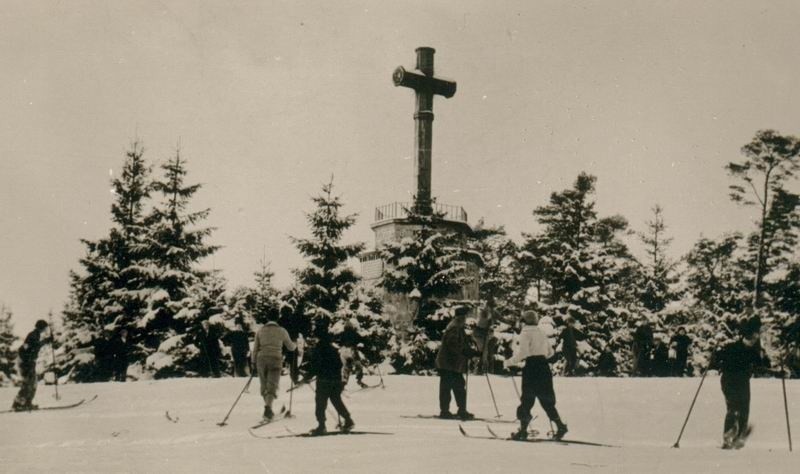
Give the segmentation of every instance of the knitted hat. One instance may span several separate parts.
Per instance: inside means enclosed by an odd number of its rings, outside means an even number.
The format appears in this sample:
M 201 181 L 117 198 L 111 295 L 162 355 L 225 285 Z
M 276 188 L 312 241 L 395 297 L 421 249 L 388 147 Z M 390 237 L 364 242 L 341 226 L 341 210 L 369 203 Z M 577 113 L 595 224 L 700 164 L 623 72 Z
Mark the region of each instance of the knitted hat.
M 522 318 L 525 323 L 531 325 L 537 325 L 539 321 L 539 315 L 535 311 L 527 310 L 522 313 Z
M 35 327 L 37 330 L 41 330 L 47 327 L 48 327 L 48 323 L 44 320 L 40 319 L 35 323 Z

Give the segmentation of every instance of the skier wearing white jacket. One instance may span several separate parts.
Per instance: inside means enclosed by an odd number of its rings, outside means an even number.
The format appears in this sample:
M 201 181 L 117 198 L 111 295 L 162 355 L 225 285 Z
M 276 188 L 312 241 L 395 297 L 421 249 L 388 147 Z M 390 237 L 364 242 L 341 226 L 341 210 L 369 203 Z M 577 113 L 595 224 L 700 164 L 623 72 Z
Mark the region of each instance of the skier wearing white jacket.
M 552 375 L 548 361 L 554 354 L 554 350 L 547 337 L 538 326 L 539 318 L 536 312 L 529 310 L 523 312 L 524 325 L 515 342 L 513 356 L 503 364 L 507 367 L 525 362 L 522 374 L 522 391 L 520 405 L 517 409 L 517 417 L 520 421 L 520 430 L 512 436 L 516 439 L 527 439 L 527 428 L 532 418 L 530 412 L 538 398 L 550 421 L 556 425 L 557 430 L 552 437 L 560 440 L 567 432 L 567 425 L 563 423 L 555 407 L 556 399 L 553 387 Z

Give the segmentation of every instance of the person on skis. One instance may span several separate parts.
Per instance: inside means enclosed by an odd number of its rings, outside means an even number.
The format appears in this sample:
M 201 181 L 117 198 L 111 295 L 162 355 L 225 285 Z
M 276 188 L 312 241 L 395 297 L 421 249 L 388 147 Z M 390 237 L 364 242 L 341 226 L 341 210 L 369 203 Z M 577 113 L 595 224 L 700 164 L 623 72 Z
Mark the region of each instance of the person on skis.
M 275 416 L 271 406 L 277 396 L 283 363 L 283 348 L 289 351 L 295 351 L 297 345 L 291 340 L 287 331 L 277 323 L 278 317 L 277 311 L 273 309 L 267 312 L 268 322 L 256 332 L 251 359 L 253 366 L 256 367 L 260 383 L 260 392 L 264 402 L 263 419 L 270 420 Z
M 317 339 L 316 344 L 311 354 L 309 364 L 311 373 L 306 376 L 309 381 L 311 377 L 316 377 L 315 408 L 315 415 L 318 423 L 317 427 L 311 430 L 311 434 L 316 436 L 323 435 L 327 432 L 326 425 L 326 410 L 329 399 L 343 421 L 340 429 L 344 432 L 350 432 L 355 425 L 348 410 L 342 401 L 341 394 L 343 389 L 342 378 L 342 358 L 340 353 L 333 344 L 329 329 L 329 321 L 323 318 L 318 320 L 314 332 Z
M 554 354 L 554 350 L 546 335 L 538 326 L 539 317 L 536 311 L 525 310 L 522 317 L 524 325 L 515 342 L 513 356 L 503 363 L 506 368 L 524 362 L 522 374 L 522 392 L 520 402 L 516 412 L 520 425 L 519 431 L 513 434 L 512 438 L 522 440 L 528 437 L 528 425 L 532 418 L 530 412 L 538 398 L 550 421 L 556 425 L 556 432 L 552 435 L 556 439 L 562 439 L 568 430 L 566 424 L 562 421 L 556 408 L 556 399 L 554 391 L 552 373 L 548 361 Z
M 362 388 L 366 388 L 367 384 L 363 381 L 364 373 L 364 358 L 358 348 L 358 342 L 359 336 L 357 330 L 350 324 L 346 324 L 345 328 L 340 337 L 341 345 L 340 352 L 343 360 L 342 379 L 343 386 L 346 387 L 351 374 L 355 374 L 357 384 Z
M 751 430 L 749 423 L 750 391 L 750 379 L 754 371 L 761 368 L 770 368 L 770 362 L 760 343 L 760 333 L 761 323 L 759 317 L 754 317 L 745 321 L 740 327 L 739 336 L 736 340 L 725 345 L 715 353 L 709 368 L 717 370 L 721 375 L 721 387 L 726 403 L 726 414 L 724 422 L 723 439 L 723 449 L 739 448 L 743 446 L 745 441 Z
M 470 340 L 465 331 L 467 308 L 462 306 L 456 308 L 455 314 L 443 333 L 440 347 L 436 360 L 436 366 L 440 377 L 439 390 L 440 418 L 449 419 L 458 418 L 462 420 L 474 419 L 474 415 L 467 411 L 466 402 L 466 384 L 464 376 L 468 369 L 468 358 L 480 355 L 480 351 L 474 350 L 471 345 Z M 454 396 L 458 410 L 454 416 L 449 410 L 451 398 L 451 391 Z
M 40 319 L 35 324 L 35 328 L 26 337 L 23 344 L 18 350 L 19 360 L 19 370 L 22 380 L 20 389 L 12 405 L 13 411 L 25 411 L 38 409 L 32 402 L 36 394 L 37 382 L 36 363 L 41 346 L 52 341 L 52 336 L 43 340 L 43 335 L 48 326 L 47 322 Z

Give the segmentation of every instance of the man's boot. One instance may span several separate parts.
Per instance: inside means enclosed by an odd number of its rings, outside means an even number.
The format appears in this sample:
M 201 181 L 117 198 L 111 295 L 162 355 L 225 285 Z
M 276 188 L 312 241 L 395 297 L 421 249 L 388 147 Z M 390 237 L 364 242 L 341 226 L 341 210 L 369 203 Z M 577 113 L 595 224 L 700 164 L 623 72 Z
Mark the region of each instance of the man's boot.
M 317 427 L 311 430 L 310 433 L 313 436 L 318 436 L 325 435 L 327 432 L 326 428 L 324 424 L 320 423 Z
M 558 419 L 553 421 L 555 422 L 557 428 L 556 432 L 553 434 L 553 438 L 557 440 L 561 440 L 568 431 L 567 425 L 563 423 L 560 419 Z
M 524 440 L 528 438 L 528 426 L 532 418 L 530 416 L 520 419 L 520 427 L 518 431 L 511 434 L 511 438 L 515 440 Z

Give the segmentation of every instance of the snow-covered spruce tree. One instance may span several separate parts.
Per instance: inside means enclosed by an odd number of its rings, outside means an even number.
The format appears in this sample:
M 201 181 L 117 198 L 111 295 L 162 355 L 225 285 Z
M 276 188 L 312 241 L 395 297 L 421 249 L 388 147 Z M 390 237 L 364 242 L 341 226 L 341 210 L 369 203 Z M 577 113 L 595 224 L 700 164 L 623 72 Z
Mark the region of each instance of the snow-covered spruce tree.
M 647 231 L 638 235 L 644 245 L 647 257 L 643 264 L 641 273 L 642 279 L 639 289 L 639 299 L 642 305 L 651 312 L 658 312 L 664 309 L 668 303 L 677 299 L 677 295 L 673 288 L 678 279 L 675 273 L 676 264 L 667 257 L 666 252 L 672 240 L 665 235 L 666 227 L 663 216 L 663 210 L 658 204 L 652 208 L 653 219 L 646 222 Z
M 416 301 L 416 314 L 404 340 L 398 340 L 391 357 L 391 363 L 397 373 L 429 373 L 433 368 L 442 334 L 452 316 L 453 306 L 461 303 L 449 299 L 457 294 L 469 277 L 467 273 L 469 256 L 479 260 L 478 254 L 468 250 L 462 236 L 438 230 L 437 222 L 440 216 L 419 215 L 410 209 L 408 221 L 418 226 L 412 237 L 407 237 L 395 242 L 388 243 L 381 249 L 386 268 L 378 284 L 386 291 L 405 296 Z
M 308 238 L 292 238 L 293 242 L 307 262 L 305 267 L 294 271 L 300 293 L 299 298 L 307 316 L 313 319 L 322 318 L 331 318 L 335 312 L 347 302 L 359 278 L 347 263 L 348 259 L 356 257 L 364 248 L 364 243 L 342 244 L 343 235 L 356 221 L 356 214 L 341 216 L 340 212 L 343 205 L 339 196 L 333 194 L 333 180 L 322 186 L 322 194 L 311 198 L 316 208 L 306 216 L 312 235 Z
M 382 315 L 382 301 L 373 291 L 360 287 L 352 292 L 348 301 L 334 313 L 331 331 L 334 336 L 334 340 L 340 344 L 351 344 L 364 356 L 365 362 L 369 365 L 381 364 L 389 352 L 391 342 L 395 333 L 391 322 Z
M 567 315 L 575 318 L 577 325 L 588 337 L 579 347 L 580 371 L 591 371 L 596 364 L 600 348 L 609 344 L 616 353 L 619 364 L 629 357 L 626 345 L 629 329 L 627 324 L 631 314 L 630 307 L 635 304 L 634 283 L 638 266 L 619 236 L 627 232 L 627 221 L 621 216 L 598 218 L 594 207 L 595 177 L 581 172 L 572 188 L 551 194 L 549 204 L 536 208 L 533 213 L 544 230 L 538 234 L 529 236 L 523 247 L 537 249 L 527 261 L 542 267 L 528 270 L 534 274 L 542 275 L 545 283 L 540 293 L 552 312 L 554 323 L 559 326 Z
M 0 303 L 0 387 L 11 385 L 15 372 L 15 367 L 16 355 L 12 347 L 18 339 L 13 332 L 12 311 L 4 304 Z
M 206 243 L 214 228 L 201 226 L 210 213 L 209 209 L 193 212 L 189 210 L 191 199 L 200 188 L 200 184 L 185 185 L 187 173 L 186 164 L 178 149 L 173 158 L 162 165 L 163 179 L 153 182 L 153 190 L 160 196 L 160 201 L 153 209 L 147 219 L 149 234 L 147 250 L 147 264 L 142 269 L 148 276 L 146 297 L 148 313 L 138 321 L 138 327 L 146 334 L 143 345 L 148 355 L 147 366 L 159 376 L 188 374 L 195 372 L 191 356 L 174 357 L 174 355 L 192 351 L 192 336 L 199 330 L 200 322 L 214 315 L 204 309 L 205 302 L 203 295 L 214 294 L 214 301 L 224 296 L 224 282 L 221 296 L 215 294 L 221 278 L 198 268 L 198 262 L 214 253 L 220 247 Z
M 106 380 L 110 375 L 107 358 L 102 349 L 103 341 L 121 328 L 128 328 L 134 341 L 138 340 L 140 335 L 135 331 L 135 325 L 145 309 L 146 277 L 142 270 L 148 233 L 148 228 L 145 219 L 145 208 L 150 192 L 150 169 L 143 157 L 143 148 L 138 141 L 132 144 L 126 156 L 120 175 L 112 180 L 113 201 L 111 211 L 112 226 L 108 236 L 95 241 L 82 240 L 86 248 L 86 256 L 80 260 L 80 269 L 70 273 L 70 298 L 64 309 L 64 328 L 61 341 L 64 356 L 60 363 L 60 372 L 69 374 L 70 378 L 78 382 Z
M 209 321 L 209 333 L 216 335 L 218 347 L 222 350 L 222 342 L 227 330 L 226 321 L 232 317 L 227 305 L 226 290 L 226 281 L 218 271 L 202 273 L 186 291 L 185 297 L 171 306 L 180 309 L 173 315 L 174 323 L 158 350 L 147 358 L 147 368 L 154 371 L 152 376 L 159 378 L 190 376 L 207 376 L 213 374 L 212 364 L 218 363 L 221 371 L 226 374 L 230 369 L 230 359 L 221 359 L 214 361 L 209 359 L 209 354 L 214 354 L 216 348 L 205 347 L 206 341 L 202 336 L 202 322 Z M 174 329 L 178 324 L 185 329 L 181 331 Z

